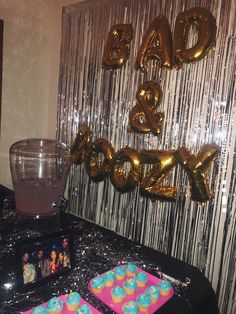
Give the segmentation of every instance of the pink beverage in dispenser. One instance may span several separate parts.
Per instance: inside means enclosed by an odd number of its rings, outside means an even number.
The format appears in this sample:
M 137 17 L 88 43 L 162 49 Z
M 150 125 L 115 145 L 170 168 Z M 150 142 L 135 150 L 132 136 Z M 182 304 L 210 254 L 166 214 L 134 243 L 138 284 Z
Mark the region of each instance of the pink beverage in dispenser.
M 12 145 L 10 149 L 10 163 L 13 185 L 15 193 L 16 205 L 16 209 L 20 214 L 36 217 L 49 216 L 55 214 L 58 209 L 52 204 L 57 201 L 59 197 L 63 196 L 68 172 L 70 166 L 68 161 L 69 153 L 69 148 L 65 145 L 54 140 L 44 139 L 25 139 Z

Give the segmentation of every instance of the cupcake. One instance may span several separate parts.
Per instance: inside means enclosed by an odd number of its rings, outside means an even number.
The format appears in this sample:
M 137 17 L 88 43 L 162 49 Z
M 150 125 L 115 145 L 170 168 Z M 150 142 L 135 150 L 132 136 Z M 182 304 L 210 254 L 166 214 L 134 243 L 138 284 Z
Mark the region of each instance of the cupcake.
M 138 306 L 139 311 L 146 312 L 147 312 L 151 304 L 151 300 L 149 296 L 146 294 L 140 294 L 142 295 L 138 296 L 137 300 Z
M 81 300 L 81 297 L 79 293 L 77 292 L 72 292 L 70 293 L 69 293 L 66 299 L 66 306 L 69 311 L 75 311 L 78 307 Z
M 125 269 L 121 267 L 117 267 L 114 272 L 117 280 L 121 280 L 124 279 L 124 278 L 126 274 L 126 273 Z
M 113 288 L 111 293 L 112 295 L 112 299 L 114 303 L 121 303 L 124 298 L 125 298 L 126 294 L 124 289 L 120 286 L 115 286 L 117 287 Z
M 138 314 L 138 307 L 137 302 L 132 301 L 128 301 L 130 302 L 125 303 L 122 308 L 122 309 L 124 313 L 125 314 Z
M 48 301 L 47 306 L 48 314 L 61 314 L 61 313 L 63 306 L 63 302 L 60 298 L 56 297 L 54 297 Z
M 137 288 L 137 284 L 135 279 L 129 279 L 125 281 L 123 285 L 123 287 L 125 291 L 128 294 L 126 295 L 130 295 L 134 294 L 134 293 Z
M 141 272 L 137 274 L 135 278 L 137 283 L 138 287 L 144 287 L 148 280 L 148 279 L 147 275 L 143 272 Z
M 157 286 L 153 285 L 154 286 L 150 286 L 146 289 L 145 293 L 150 297 L 152 304 L 155 304 L 160 296 L 160 290 Z
M 127 276 L 132 277 L 136 276 L 135 275 L 136 270 L 137 272 L 138 267 L 135 265 L 130 263 L 128 264 L 127 264 L 126 268 L 126 272 Z
M 104 277 L 105 285 L 105 286 L 110 287 L 112 286 L 115 280 L 115 275 L 113 271 L 109 271 L 105 273 L 103 277 Z
M 40 305 L 36 307 L 31 311 L 31 314 L 48 314 L 48 310 L 44 307 Z
M 88 305 L 84 304 L 82 305 L 76 310 L 75 314 L 92 314 L 92 312 Z
M 102 292 L 103 289 L 105 285 L 105 281 L 104 281 L 103 277 L 96 277 L 98 278 L 94 278 L 91 282 L 91 285 L 93 292 L 98 293 Z
M 169 281 L 162 281 L 162 283 L 161 281 L 157 287 L 160 289 L 160 294 L 164 296 L 168 296 L 169 295 L 172 288 L 172 287 Z

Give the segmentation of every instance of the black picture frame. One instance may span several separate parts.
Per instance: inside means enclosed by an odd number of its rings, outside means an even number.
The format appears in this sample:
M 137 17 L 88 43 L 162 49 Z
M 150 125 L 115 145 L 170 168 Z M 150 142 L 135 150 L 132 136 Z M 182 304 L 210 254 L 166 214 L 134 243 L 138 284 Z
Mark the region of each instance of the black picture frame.
M 49 234 L 42 236 L 19 241 L 15 243 L 16 278 L 16 286 L 18 291 L 27 291 L 44 284 L 49 281 L 55 279 L 59 276 L 65 275 L 71 271 L 74 267 L 75 260 L 74 247 L 74 242 L 71 230 L 62 230 L 64 231 Z M 68 244 L 65 250 L 65 245 L 66 241 L 63 239 L 67 239 Z M 54 257 L 56 252 L 56 258 Z

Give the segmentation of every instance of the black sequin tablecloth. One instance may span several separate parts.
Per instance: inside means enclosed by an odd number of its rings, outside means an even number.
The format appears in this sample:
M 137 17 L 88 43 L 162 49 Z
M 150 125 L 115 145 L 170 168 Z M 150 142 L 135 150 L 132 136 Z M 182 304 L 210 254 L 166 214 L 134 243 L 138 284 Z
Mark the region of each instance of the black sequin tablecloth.
M 209 282 L 198 269 L 171 257 L 141 245 L 122 237 L 111 231 L 77 217 L 65 214 L 62 220 L 64 224 L 72 226 L 75 242 L 76 267 L 67 275 L 62 276 L 40 287 L 26 293 L 22 293 L 16 292 L 15 282 L 16 284 L 14 249 L 14 244 L 16 240 L 38 236 L 47 232 L 43 229 L 39 232 L 33 228 L 31 224 L 26 220 L 21 218 L 15 213 L 14 206 L 14 195 L 12 191 L 0 186 L 0 292 L 0 313 L 4 314 L 19 313 L 27 310 L 34 306 L 45 302 L 53 296 L 67 293 L 72 290 L 79 291 L 83 298 L 84 298 L 103 313 L 112 313 L 112 311 L 94 297 L 87 289 L 87 284 L 91 278 L 112 268 L 117 265 L 129 262 L 133 262 L 139 267 L 155 275 L 159 270 L 175 278 L 182 279 L 189 277 L 191 280 L 187 295 L 181 297 L 176 295 L 157 312 L 159 314 L 219 314 L 218 310 L 216 296 Z

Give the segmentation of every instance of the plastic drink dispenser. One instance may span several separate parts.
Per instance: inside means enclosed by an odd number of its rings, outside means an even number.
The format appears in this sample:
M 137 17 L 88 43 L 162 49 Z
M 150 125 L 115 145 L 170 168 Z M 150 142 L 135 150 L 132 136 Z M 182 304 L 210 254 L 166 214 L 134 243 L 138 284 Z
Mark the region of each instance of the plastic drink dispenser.
M 58 212 L 58 208 L 53 204 L 63 195 L 67 179 L 70 166 L 69 160 L 70 150 L 66 145 L 54 140 L 48 139 L 24 139 L 13 144 L 10 149 L 10 165 L 15 196 L 17 213 L 33 217 L 41 217 L 50 216 Z

